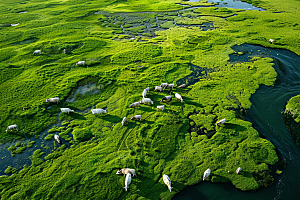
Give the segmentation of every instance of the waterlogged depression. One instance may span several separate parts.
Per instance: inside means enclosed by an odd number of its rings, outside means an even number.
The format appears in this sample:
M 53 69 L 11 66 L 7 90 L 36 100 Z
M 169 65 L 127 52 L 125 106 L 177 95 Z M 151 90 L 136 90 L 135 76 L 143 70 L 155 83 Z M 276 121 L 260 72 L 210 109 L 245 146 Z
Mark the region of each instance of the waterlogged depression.
M 246 2 L 244 2 L 236 0 L 207 0 L 208 3 L 217 3 L 216 7 L 222 7 L 238 9 L 253 10 L 265 11 L 264 9 L 253 6 L 253 5 Z

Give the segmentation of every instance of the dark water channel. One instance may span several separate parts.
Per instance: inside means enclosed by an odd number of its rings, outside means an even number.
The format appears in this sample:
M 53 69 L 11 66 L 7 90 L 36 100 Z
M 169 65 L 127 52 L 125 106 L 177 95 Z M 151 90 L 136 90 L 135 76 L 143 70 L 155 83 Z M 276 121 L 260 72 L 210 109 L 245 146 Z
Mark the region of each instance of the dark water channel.
M 287 166 L 281 175 L 275 175 L 275 182 L 269 187 L 260 189 L 254 192 L 243 192 L 234 188 L 231 184 L 214 183 L 208 182 L 203 182 L 197 185 L 188 187 L 173 199 L 195 200 L 199 199 L 203 200 L 207 199 L 229 200 L 236 199 L 251 200 L 255 199 L 260 200 L 295 200 L 300 199 L 300 147 L 296 146 L 292 140 L 290 134 L 286 128 L 283 117 L 281 113 L 284 109 L 287 101 L 292 97 L 300 94 L 300 57 L 290 51 L 279 49 L 272 49 L 254 45 L 245 44 L 240 46 L 234 46 L 233 49 L 237 52 L 244 52 L 243 55 L 234 54 L 230 56 L 230 62 L 241 62 L 248 61 L 252 56 L 269 57 L 274 60 L 274 67 L 278 75 L 274 87 L 261 86 L 251 98 L 252 106 L 247 112 L 246 118 L 253 123 L 255 128 L 267 139 L 275 145 L 286 160 Z

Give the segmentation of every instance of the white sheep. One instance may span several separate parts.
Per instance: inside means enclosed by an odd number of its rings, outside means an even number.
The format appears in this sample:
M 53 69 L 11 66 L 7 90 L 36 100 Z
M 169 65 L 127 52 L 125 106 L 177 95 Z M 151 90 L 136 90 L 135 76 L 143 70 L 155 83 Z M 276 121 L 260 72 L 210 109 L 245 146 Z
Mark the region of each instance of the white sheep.
M 139 107 L 140 106 L 140 102 L 134 102 L 136 103 L 131 103 L 133 104 L 129 105 L 130 109 L 132 107 Z
M 138 102 L 141 103 L 145 103 L 143 104 L 149 103 L 153 104 L 153 101 L 149 98 L 143 98 L 142 101 Z
M 272 39 L 269 39 L 269 42 L 273 44 L 273 42 L 276 40 Z
M 216 125 L 223 124 L 225 123 L 226 119 L 225 118 L 221 120 L 216 123 Z
M 41 50 L 36 50 L 32 53 L 35 54 L 41 54 Z
M 241 167 L 238 167 L 237 171 L 236 169 L 236 174 L 237 174 L 242 170 Z
M 11 24 L 11 26 L 18 26 L 20 24 L 18 23 L 16 24 Z
M 157 111 L 160 109 L 163 111 L 165 107 L 165 105 L 160 105 L 158 106 L 157 107 Z
M 137 176 L 135 170 L 136 169 L 124 168 L 119 170 L 118 170 L 116 174 L 120 175 L 118 174 L 124 174 L 124 176 L 129 173 L 133 175 L 133 176 Z
M 56 97 L 52 98 L 46 99 L 46 103 L 47 102 L 57 103 L 58 105 L 59 101 L 59 97 Z
M 210 175 L 211 171 L 209 168 L 204 172 L 203 179 L 203 181 Z
M 166 87 L 173 89 L 174 85 L 175 84 L 168 84 L 168 86 Z
M 188 85 L 187 84 L 183 84 L 179 86 L 177 87 L 179 88 L 184 88 Z
M 171 186 L 171 182 L 170 178 L 166 175 L 164 173 L 163 178 L 163 180 L 166 185 L 167 185 L 170 192 L 171 192 L 172 187 Z
M 13 125 L 11 125 L 7 127 L 6 132 L 10 131 L 8 130 L 16 129 L 18 131 L 17 125 L 15 124 Z
M 162 92 L 163 90 L 163 88 L 159 86 L 155 86 L 155 91 L 158 91 Z
M 78 65 L 85 65 L 85 61 L 79 61 L 75 64 Z
M 181 101 L 182 103 L 183 101 L 183 99 L 181 95 L 177 93 L 175 93 L 175 97 Z
M 141 115 L 136 115 L 132 117 L 131 116 L 131 120 L 140 119 L 141 121 Z
M 124 117 L 121 123 L 122 123 L 122 125 L 123 127 L 127 119 L 127 117 Z
M 126 191 L 127 191 L 129 184 L 130 186 L 131 180 L 131 175 L 129 172 L 126 176 L 125 181 L 125 187 L 124 187 Z
M 145 98 L 148 90 L 146 89 L 144 89 L 142 95 L 143 98 Z
M 167 88 L 168 84 L 169 83 L 163 83 L 159 86 L 162 87 L 165 89 L 166 86 Z
M 69 115 L 69 112 L 73 112 L 74 114 L 74 110 L 72 110 L 69 108 L 60 108 L 62 113 L 68 113 Z
M 172 101 L 172 98 L 170 94 L 169 96 L 167 96 L 163 97 L 160 101 L 161 102 L 164 100 L 166 100 L 166 102 Z
M 59 135 L 55 134 L 54 137 L 54 138 L 60 145 L 61 141 Z
M 98 109 L 92 109 L 91 111 L 94 115 L 97 114 L 108 113 L 107 110 L 105 110 L 100 108 Z

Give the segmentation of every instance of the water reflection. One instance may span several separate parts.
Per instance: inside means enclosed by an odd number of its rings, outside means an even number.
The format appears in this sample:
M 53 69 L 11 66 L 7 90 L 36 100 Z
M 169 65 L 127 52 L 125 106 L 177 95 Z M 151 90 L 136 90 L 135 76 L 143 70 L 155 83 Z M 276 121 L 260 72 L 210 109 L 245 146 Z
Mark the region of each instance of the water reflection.
M 238 9 L 253 10 L 265 11 L 264 9 L 253 6 L 253 5 L 246 2 L 244 2 L 236 0 L 207 0 L 208 3 L 217 3 L 219 4 L 214 6 L 217 7 L 222 7 Z

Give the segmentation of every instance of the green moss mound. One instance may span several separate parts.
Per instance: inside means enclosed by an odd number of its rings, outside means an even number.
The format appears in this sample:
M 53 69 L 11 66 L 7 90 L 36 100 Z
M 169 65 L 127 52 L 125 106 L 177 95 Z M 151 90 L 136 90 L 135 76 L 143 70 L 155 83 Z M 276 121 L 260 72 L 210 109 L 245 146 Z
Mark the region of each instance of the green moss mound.
M 84 141 L 90 139 L 92 136 L 92 132 L 87 128 L 81 128 L 77 129 L 74 129 L 72 133 L 73 136 L 75 141 L 81 141 L 79 142 Z
M 300 146 L 300 129 L 299 131 L 300 123 L 300 112 L 297 110 L 300 109 L 300 95 L 298 95 L 296 96 L 291 98 L 287 103 L 284 113 L 284 121 L 286 125 L 286 126 L 291 134 L 291 136 L 294 142 L 299 146 Z
M 52 140 L 54 136 L 54 134 L 49 134 L 43 139 L 48 140 Z

